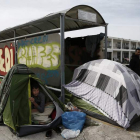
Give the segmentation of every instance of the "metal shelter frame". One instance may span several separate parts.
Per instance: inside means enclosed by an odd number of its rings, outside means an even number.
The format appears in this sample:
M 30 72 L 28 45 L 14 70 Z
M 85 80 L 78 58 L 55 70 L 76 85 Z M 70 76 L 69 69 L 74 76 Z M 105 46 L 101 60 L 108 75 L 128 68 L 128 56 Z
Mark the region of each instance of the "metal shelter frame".
M 76 6 L 67 10 L 62 11 L 57 13 L 51 14 L 48 15 L 40 19 L 23 24 L 12 28 L 10 28 L 0 32 L 0 43 L 2 43 L 10 41 L 14 41 L 15 51 L 15 65 L 17 62 L 17 45 L 16 41 L 20 39 L 32 37 L 46 34 L 59 33 L 60 33 L 61 54 L 60 58 L 61 60 L 61 100 L 64 104 L 65 99 L 65 95 L 63 86 L 65 83 L 65 61 L 64 63 L 65 57 L 65 45 L 64 41 L 65 33 L 66 31 L 70 31 L 84 29 L 89 28 L 102 26 L 105 27 L 105 58 L 107 58 L 107 25 L 108 25 L 104 20 L 98 11 L 91 7 L 86 5 L 79 5 L 77 6 Z M 78 18 L 78 11 L 79 9 L 96 15 L 97 21 L 95 22 Z

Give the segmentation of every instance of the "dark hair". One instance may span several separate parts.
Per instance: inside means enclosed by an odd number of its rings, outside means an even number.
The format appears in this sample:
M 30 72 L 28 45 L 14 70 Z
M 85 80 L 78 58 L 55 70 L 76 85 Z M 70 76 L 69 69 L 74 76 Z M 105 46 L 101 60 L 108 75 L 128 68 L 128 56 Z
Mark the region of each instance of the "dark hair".
M 140 47 L 138 47 L 137 46 L 136 51 L 139 50 L 140 50 Z
M 39 87 L 39 86 L 37 82 L 33 82 L 31 85 L 31 89 L 35 89 L 33 88 L 38 89 Z

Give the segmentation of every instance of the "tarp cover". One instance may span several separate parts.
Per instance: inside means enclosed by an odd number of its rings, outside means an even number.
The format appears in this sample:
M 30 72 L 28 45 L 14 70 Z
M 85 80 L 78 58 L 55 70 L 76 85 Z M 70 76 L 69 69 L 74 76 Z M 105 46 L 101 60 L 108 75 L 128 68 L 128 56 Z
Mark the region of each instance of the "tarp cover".
M 98 109 L 105 115 L 112 120 L 116 122 L 121 126 L 125 128 L 127 128 L 139 117 L 140 113 L 140 77 L 130 69 L 126 67 L 126 66 L 114 61 L 112 61 L 105 59 L 99 59 L 101 60 L 97 60 L 86 63 L 76 69 L 75 69 L 72 82 L 64 86 L 64 87 L 74 95 L 78 97 L 83 99 Z

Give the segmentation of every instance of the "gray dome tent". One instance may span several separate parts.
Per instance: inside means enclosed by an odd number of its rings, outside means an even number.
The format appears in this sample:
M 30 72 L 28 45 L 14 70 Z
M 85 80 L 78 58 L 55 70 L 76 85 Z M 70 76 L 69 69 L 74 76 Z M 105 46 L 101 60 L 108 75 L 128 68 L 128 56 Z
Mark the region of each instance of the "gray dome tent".
M 6 75 L 2 81 L 0 85 L 0 114 L 1 122 L 3 119 L 4 124 L 5 124 L 11 128 L 11 130 L 19 136 L 23 136 L 43 131 L 57 126 L 61 121 L 61 115 L 63 112 L 64 107 L 63 105 L 53 93 L 48 89 L 47 88 L 35 75 L 26 65 L 21 64 L 17 64 L 12 67 Z M 29 101 L 29 97 L 31 97 L 30 83 L 31 79 L 32 79 L 38 83 L 40 87 L 41 92 L 45 94 L 45 96 L 51 100 L 55 106 L 56 110 L 56 114 L 55 119 L 51 122 L 47 124 L 43 125 L 32 125 L 31 118 L 31 102 Z
M 74 70 L 73 81 L 65 86 L 66 89 L 75 96 L 85 101 L 93 108 L 95 107 L 97 109 L 108 118 L 112 120 L 121 126 L 125 128 L 128 128 L 133 122 L 137 120 L 140 115 L 140 77 L 130 69 L 120 63 L 104 59 L 99 59 L 101 60 L 97 60 L 86 63 Z M 88 110 L 87 106 L 82 103 L 78 105 L 79 108 L 83 108 L 87 110 Z

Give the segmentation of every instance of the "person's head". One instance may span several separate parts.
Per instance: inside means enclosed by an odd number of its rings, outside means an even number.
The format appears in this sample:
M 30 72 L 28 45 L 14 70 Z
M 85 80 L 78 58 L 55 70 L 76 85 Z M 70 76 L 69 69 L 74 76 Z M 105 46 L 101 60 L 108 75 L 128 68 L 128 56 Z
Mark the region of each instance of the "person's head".
M 32 93 L 34 96 L 38 96 L 39 92 L 39 85 L 37 84 L 33 84 L 32 87 Z
M 140 55 L 140 47 L 138 47 L 137 49 L 136 47 L 135 55 Z

